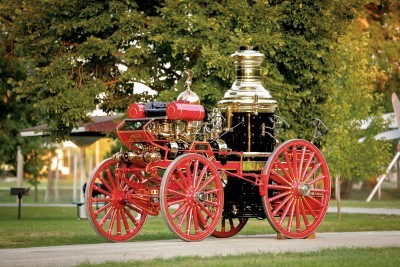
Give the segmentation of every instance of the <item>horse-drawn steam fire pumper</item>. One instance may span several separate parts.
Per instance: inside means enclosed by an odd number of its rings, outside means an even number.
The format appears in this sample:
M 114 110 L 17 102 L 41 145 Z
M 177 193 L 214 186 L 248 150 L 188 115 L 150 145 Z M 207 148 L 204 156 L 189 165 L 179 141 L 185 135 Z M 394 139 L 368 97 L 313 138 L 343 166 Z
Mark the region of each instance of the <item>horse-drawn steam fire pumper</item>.
M 286 141 L 279 145 L 273 133 L 285 122 L 274 114 L 277 103 L 260 83 L 260 66 L 264 56 L 252 47 L 242 47 L 234 54 L 236 77 L 232 87 L 209 113 L 208 119 L 204 121 L 205 111 L 197 95 L 190 89 L 192 72 L 186 81 L 185 88 L 176 101 L 165 103 L 161 102 L 135 103 L 128 107 L 128 117 L 117 126 L 116 133 L 128 150 L 119 152 L 97 165 L 91 174 L 85 191 L 85 207 L 89 221 L 97 233 L 113 242 L 126 241 L 136 236 L 144 224 L 148 215 L 157 215 L 161 212 L 167 225 L 174 234 L 185 241 L 199 241 L 210 235 L 221 238 L 230 237 L 240 232 L 250 218 L 267 219 L 278 235 L 288 238 L 306 238 L 314 234 L 326 214 L 330 195 L 330 177 L 327 164 L 320 150 L 311 142 L 300 139 Z M 317 133 L 324 134 L 328 130 L 319 119 L 314 124 Z

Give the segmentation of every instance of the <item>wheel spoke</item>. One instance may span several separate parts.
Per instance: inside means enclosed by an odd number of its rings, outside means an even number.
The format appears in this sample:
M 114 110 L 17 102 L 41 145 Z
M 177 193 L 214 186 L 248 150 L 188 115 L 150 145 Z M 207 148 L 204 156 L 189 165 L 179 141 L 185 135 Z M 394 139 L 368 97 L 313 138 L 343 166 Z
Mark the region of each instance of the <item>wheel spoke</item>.
M 111 197 L 112 194 L 109 192 L 104 190 L 100 187 L 99 187 L 96 185 L 93 186 L 93 191 L 95 191 L 99 192 L 104 195 Z
M 321 207 L 323 206 L 322 202 L 320 202 L 313 197 L 309 195 L 310 196 L 306 196 L 306 201 L 309 200 L 313 202 L 318 206 L 316 207 Z
M 281 193 L 269 199 L 269 202 L 273 202 L 281 198 L 290 194 L 291 194 L 291 191 L 287 191 L 282 193 Z
M 117 211 L 118 210 L 114 209 L 111 215 L 110 221 L 108 229 L 108 233 L 111 234 L 113 233 L 113 228 Z
M 326 178 L 325 175 L 320 175 L 320 176 L 308 182 L 307 184 L 310 185 L 314 184 L 320 181 L 321 180 L 325 179 Z
M 288 203 L 286 205 L 280 218 L 279 223 L 281 226 L 283 222 L 292 204 L 294 200 L 293 198 L 290 198 Z
M 185 198 L 188 196 L 186 194 L 172 189 L 168 189 L 168 192 L 169 194 L 178 195 Z
M 199 203 L 198 202 L 198 205 L 201 209 L 203 211 L 211 218 L 214 218 L 214 216 L 211 212 L 211 211 L 206 208 L 203 204 Z
M 121 215 L 120 210 L 117 210 L 117 215 L 116 213 L 117 217 L 116 219 L 117 221 L 117 236 L 121 236 Z
M 192 182 L 193 182 L 192 186 L 196 187 L 196 182 L 197 178 L 199 178 L 200 181 L 201 179 L 201 177 L 198 177 L 198 171 L 199 166 L 199 162 L 200 161 L 196 160 L 193 165 L 194 166 L 193 173 Z
M 286 153 L 283 153 L 285 161 L 285 165 L 288 170 L 289 176 L 287 177 L 290 177 L 292 181 L 295 180 L 296 177 L 293 171 L 290 157 L 289 156 L 287 151 L 284 152 Z
M 196 207 L 195 207 L 191 209 L 191 212 L 193 220 L 194 229 L 196 234 L 199 234 L 200 232 L 199 221 L 197 215 L 197 211 Z
M 201 185 L 200 184 L 208 170 L 208 167 L 206 166 L 204 166 L 199 175 L 198 182 L 194 184 L 195 188 L 197 188 Z
M 95 217 L 97 218 L 97 215 L 109 208 L 111 208 L 109 207 L 113 204 L 111 203 L 109 203 L 105 205 L 99 209 L 94 212 Z
M 306 228 L 310 227 L 309 226 L 309 221 L 307 217 L 305 208 L 304 207 L 303 199 L 301 199 L 300 202 L 299 206 L 300 206 L 301 215 L 302 215 Z
M 305 156 L 306 150 L 306 146 L 303 146 L 301 155 L 300 159 L 299 168 L 298 174 L 300 177 L 300 174 L 302 178 L 303 176 L 303 167 Z
M 309 167 L 314 157 L 315 153 L 313 151 L 309 156 L 309 157 L 304 168 L 302 174 L 301 172 L 301 177 L 305 177 L 305 174 Z
M 297 202 L 297 200 L 294 200 L 290 208 L 289 219 L 288 217 L 287 231 L 291 231 L 293 218 L 294 217 L 294 213 Z
M 275 207 L 272 213 L 275 216 L 282 208 L 289 200 L 291 197 L 291 195 L 287 195 L 281 202 L 277 207 Z
M 279 184 L 285 184 L 289 186 L 291 186 L 291 183 L 285 179 L 285 178 L 281 176 L 276 172 L 273 170 L 272 170 L 270 175 L 270 179 L 274 181 Z
M 208 226 L 207 227 L 207 222 L 204 218 L 201 212 L 201 211 L 198 206 L 195 206 L 196 214 L 197 212 L 197 217 L 201 224 L 202 228 L 206 229 Z
M 187 188 L 185 188 L 180 182 L 179 183 L 177 179 L 173 179 L 172 182 L 176 185 L 184 192 L 185 192 L 186 195 L 187 192 Z
M 276 164 L 278 165 L 278 169 L 279 169 L 283 172 L 284 176 L 288 178 L 292 181 L 294 180 L 292 176 L 286 171 L 286 168 L 279 159 L 277 159 Z
M 179 175 L 180 180 L 182 183 L 184 188 L 189 188 L 189 186 L 187 182 L 187 178 L 183 171 L 181 170 L 183 169 L 178 169 L 177 171 L 178 177 Z
M 201 186 L 202 187 L 198 187 L 198 191 L 203 191 L 206 186 L 210 184 L 210 183 L 215 181 L 215 177 L 213 176 L 206 180 L 205 181 Z
M 186 227 L 186 234 L 188 234 L 189 236 L 191 228 L 192 224 L 192 209 L 190 206 L 187 212 Z
M 186 176 L 185 176 L 189 185 L 193 185 L 193 178 L 192 173 L 190 169 L 191 165 L 191 162 L 189 161 L 185 163 Z
M 297 162 L 298 164 L 297 157 L 297 147 L 294 145 L 292 148 L 292 165 L 293 173 L 294 177 L 298 177 L 298 169 Z
M 296 231 L 298 234 L 301 230 L 300 212 L 300 201 L 299 199 L 296 203 L 296 210 L 295 208 L 296 216 Z
M 179 207 L 171 216 L 172 219 L 175 219 L 176 218 L 184 212 L 187 207 L 187 203 L 185 203 Z
M 190 207 L 186 206 L 179 221 L 178 225 L 177 225 L 180 230 L 182 226 L 184 222 L 184 221 L 187 217 Z
M 112 174 L 110 169 L 108 167 L 106 170 L 107 177 L 110 183 L 112 189 L 114 190 L 118 189 L 117 188 L 115 184 L 113 174 Z
M 322 163 L 319 163 L 315 165 L 312 170 L 308 173 L 307 174 L 304 178 L 303 181 L 305 183 L 307 183 L 308 179 L 315 173 L 318 168 L 320 168 L 321 164 Z
M 114 190 L 109 184 L 102 176 L 98 176 L 98 178 L 101 182 L 107 189 L 109 192 L 113 192 Z
M 310 192 L 317 193 L 321 193 L 322 195 L 326 193 L 328 191 L 324 189 L 320 189 L 314 188 L 315 189 L 310 189 Z
M 291 190 L 291 187 L 287 186 L 283 186 L 274 184 L 269 184 L 268 187 L 269 189 L 282 190 L 282 191 L 285 190 L 283 191 Z
M 136 219 L 126 207 L 124 209 L 125 214 L 128 216 L 132 223 L 136 226 L 138 226 L 138 221 Z
M 317 216 L 317 215 L 314 210 L 310 205 L 307 200 L 308 199 L 303 199 L 303 203 L 304 203 L 308 210 L 314 218 L 314 220 Z

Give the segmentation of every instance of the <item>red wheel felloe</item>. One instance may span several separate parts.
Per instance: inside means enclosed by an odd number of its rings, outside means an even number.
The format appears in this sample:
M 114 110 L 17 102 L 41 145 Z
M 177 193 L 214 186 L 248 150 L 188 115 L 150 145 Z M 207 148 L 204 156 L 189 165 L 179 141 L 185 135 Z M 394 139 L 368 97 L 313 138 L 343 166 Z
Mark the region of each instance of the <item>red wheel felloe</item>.
M 246 224 L 248 220 L 248 218 L 226 218 L 222 217 L 219 224 L 217 225 L 216 229 L 212 234 L 212 236 L 219 238 L 228 238 L 235 235 L 241 231 Z
M 138 182 L 138 177 L 132 173 L 124 172 L 119 168 L 117 163 L 113 159 L 109 158 L 101 162 L 93 171 L 86 186 L 85 195 L 85 204 L 87 216 L 93 228 L 99 235 L 113 242 L 118 242 L 127 241 L 134 237 L 139 232 L 148 215 L 145 213 L 131 201 L 128 201 L 128 195 L 134 190 L 124 181 L 128 181 L 131 186 Z
M 184 154 L 175 159 L 166 170 L 162 180 L 160 194 L 160 205 L 163 216 L 168 226 L 174 234 L 183 240 L 188 241 L 199 241 L 209 236 L 215 229 L 221 217 L 223 205 L 223 192 L 222 183 L 217 169 L 211 161 L 201 155 L 195 154 Z
M 322 154 L 314 144 L 304 140 L 290 140 L 280 145 L 269 158 L 263 171 L 267 178 L 264 182 L 266 189 L 265 195 L 262 200 L 267 219 L 275 230 L 288 238 L 306 238 L 315 232 L 326 214 L 330 197 L 330 177 L 328 167 Z

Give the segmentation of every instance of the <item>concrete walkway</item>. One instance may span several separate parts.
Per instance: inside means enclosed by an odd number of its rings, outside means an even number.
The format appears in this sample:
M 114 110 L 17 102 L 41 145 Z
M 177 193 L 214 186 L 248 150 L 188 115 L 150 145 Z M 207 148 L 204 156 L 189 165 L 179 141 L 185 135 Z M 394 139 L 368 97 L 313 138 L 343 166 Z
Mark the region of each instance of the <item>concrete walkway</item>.
M 139 242 L 94 244 L 65 246 L 25 248 L 15 249 L 4 249 L 0 250 L 0 266 L 4 267 L 33 266 L 72 266 L 82 263 L 100 263 L 108 261 L 116 261 L 139 260 L 157 258 L 170 258 L 176 256 L 202 256 L 225 255 L 239 254 L 248 252 L 252 252 L 256 253 L 265 252 L 277 253 L 282 252 L 296 252 L 315 251 L 327 248 L 355 247 L 382 247 L 393 246 L 400 247 L 400 231 L 387 231 L 385 232 L 358 232 L 336 233 L 317 233 L 315 239 L 294 239 L 278 240 L 275 235 L 238 236 L 226 239 L 208 238 L 199 242 L 186 242 L 179 240 L 170 240 Z
M 400 209 L 380 208 L 366 208 L 346 207 L 342 207 L 341 210 L 342 213 L 347 213 L 366 214 L 376 214 L 395 215 L 400 215 Z M 329 207 L 328 209 L 328 213 L 336 213 L 337 211 L 337 207 Z

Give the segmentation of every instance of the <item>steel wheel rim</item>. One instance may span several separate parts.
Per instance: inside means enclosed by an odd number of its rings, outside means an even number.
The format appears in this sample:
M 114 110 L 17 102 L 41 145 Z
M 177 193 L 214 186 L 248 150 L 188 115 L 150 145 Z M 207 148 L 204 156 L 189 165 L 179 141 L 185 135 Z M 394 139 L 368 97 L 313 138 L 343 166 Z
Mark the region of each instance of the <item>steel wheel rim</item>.
M 213 163 L 203 156 L 196 154 L 184 154 L 177 158 L 170 164 L 165 173 L 161 184 L 160 197 L 160 204 L 162 213 L 167 225 L 176 236 L 186 241 L 197 241 L 202 240 L 210 235 L 215 229 L 218 223 L 222 213 L 223 199 L 223 193 L 222 184 L 217 170 Z
M 86 186 L 85 195 L 85 204 L 87 217 L 94 230 L 101 236 L 112 242 L 122 242 L 127 241 L 135 237 L 145 223 L 147 216 L 140 208 L 131 203 L 124 200 L 131 189 L 123 180 L 124 177 L 135 184 L 136 176 L 120 171 L 115 171 L 116 162 L 110 158 L 101 162 L 93 171 Z M 93 193 L 97 191 L 101 193 L 101 197 L 94 197 Z
M 265 214 L 272 227 L 278 232 L 289 238 L 305 238 L 314 233 L 322 221 L 326 214 L 330 196 L 330 177 L 328 167 L 322 153 L 310 142 L 303 140 L 291 140 L 282 144 L 271 156 L 267 162 L 263 172 L 267 177 L 265 182 L 266 192 L 262 198 Z

